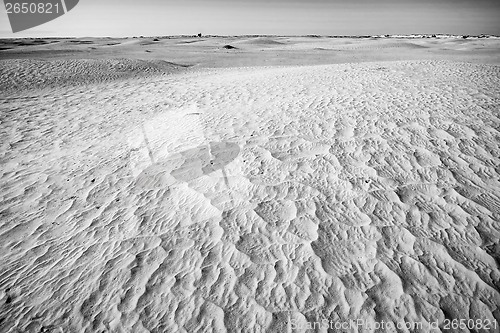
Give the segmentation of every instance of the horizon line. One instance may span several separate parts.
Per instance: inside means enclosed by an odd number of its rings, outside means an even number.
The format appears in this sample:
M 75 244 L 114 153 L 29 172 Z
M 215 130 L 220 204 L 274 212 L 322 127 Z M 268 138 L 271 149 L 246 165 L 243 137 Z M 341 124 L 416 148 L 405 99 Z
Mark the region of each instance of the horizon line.
M 371 38 L 418 37 L 432 38 L 443 37 L 475 38 L 494 37 L 500 37 L 500 35 L 488 34 L 480 34 L 476 35 L 441 33 L 427 33 L 423 34 L 419 33 L 414 33 L 410 34 L 382 34 L 368 35 L 364 34 L 356 35 L 329 35 L 315 34 L 293 35 L 260 34 L 221 35 L 205 34 L 200 35 L 195 34 L 159 35 L 143 36 L 145 35 L 133 36 L 64 36 L 66 37 L 58 36 L 28 37 L 4 36 L 0 36 L 0 39 L 66 39 L 89 38 L 113 39 L 128 38 L 187 38 L 185 37 L 194 38 L 224 38 L 247 37 L 300 37 L 323 38 Z

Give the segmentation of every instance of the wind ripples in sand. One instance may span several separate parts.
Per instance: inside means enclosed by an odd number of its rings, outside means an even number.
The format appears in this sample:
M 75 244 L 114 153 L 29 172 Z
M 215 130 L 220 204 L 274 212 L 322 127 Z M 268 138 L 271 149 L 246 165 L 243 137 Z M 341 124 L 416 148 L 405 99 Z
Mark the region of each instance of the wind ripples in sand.
M 430 61 L 412 61 L 300 67 L 202 70 L 185 74 L 91 85 L 86 92 L 72 86 L 28 98 L 13 95 L 0 101 L 1 182 L 0 231 L 0 325 L 7 331 L 85 331 L 184 332 L 209 331 L 231 332 L 290 331 L 292 321 L 299 325 L 324 319 L 341 322 L 351 320 L 442 323 L 445 318 L 499 320 L 500 192 L 500 69 L 496 66 Z

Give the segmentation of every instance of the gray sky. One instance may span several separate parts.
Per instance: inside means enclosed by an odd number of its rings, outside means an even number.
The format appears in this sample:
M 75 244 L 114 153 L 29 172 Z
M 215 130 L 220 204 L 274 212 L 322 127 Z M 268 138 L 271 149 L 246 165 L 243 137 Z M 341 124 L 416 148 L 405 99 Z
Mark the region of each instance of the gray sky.
M 257 34 L 300 35 L 310 34 L 329 35 L 362 35 L 428 33 L 473 34 L 500 34 L 500 0 L 250 0 L 142 0 L 138 1 L 126 0 L 80 0 L 79 4 L 64 16 L 42 25 L 16 34 L 12 34 L 4 6 L 0 12 L 0 37 L 80 36 L 144 36 L 190 34 L 197 33 L 227 35 Z

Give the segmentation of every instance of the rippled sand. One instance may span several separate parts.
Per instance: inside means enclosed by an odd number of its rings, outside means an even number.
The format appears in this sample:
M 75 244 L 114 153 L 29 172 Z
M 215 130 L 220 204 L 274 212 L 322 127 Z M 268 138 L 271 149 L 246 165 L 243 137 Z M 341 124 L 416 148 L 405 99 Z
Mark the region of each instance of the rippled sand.
M 0 332 L 304 332 L 313 322 L 390 322 L 395 325 L 410 322 L 424 323 L 421 332 L 443 331 L 446 319 L 480 319 L 500 322 L 500 66 L 438 60 L 413 60 L 302 66 L 199 69 L 168 75 L 137 76 L 76 85 L 67 81 L 61 85 L 7 93 L 0 98 L 0 220 Z M 33 65 L 33 60 L 3 60 L 3 75 L 15 66 Z

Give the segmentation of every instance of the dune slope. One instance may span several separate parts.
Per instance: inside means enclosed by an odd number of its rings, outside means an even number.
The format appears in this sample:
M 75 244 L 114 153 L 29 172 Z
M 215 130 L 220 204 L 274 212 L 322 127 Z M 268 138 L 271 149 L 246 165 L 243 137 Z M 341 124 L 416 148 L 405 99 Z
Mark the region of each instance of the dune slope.
M 435 322 L 442 331 L 446 319 L 476 319 L 500 321 L 500 181 L 500 66 L 438 61 L 411 61 L 314 66 L 208 69 L 176 75 L 129 79 L 79 87 L 68 85 L 51 90 L 5 95 L 0 101 L 0 198 L 0 325 L 4 331 L 103 332 L 274 332 L 303 331 L 309 324 L 324 320 L 404 323 L 419 322 L 428 327 Z

